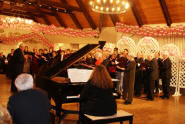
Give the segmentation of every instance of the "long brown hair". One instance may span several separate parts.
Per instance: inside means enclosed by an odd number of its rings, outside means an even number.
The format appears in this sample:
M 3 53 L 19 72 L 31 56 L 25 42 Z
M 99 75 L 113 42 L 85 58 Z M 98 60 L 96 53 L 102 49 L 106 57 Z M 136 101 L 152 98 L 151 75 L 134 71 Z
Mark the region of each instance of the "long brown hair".
M 90 79 L 89 79 L 91 84 L 97 87 L 105 89 L 112 88 L 113 88 L 113 83 L 109 74 L 105 66 L 103 65 L 99 65 L 95 66 L 95 67 L 90 77 Z

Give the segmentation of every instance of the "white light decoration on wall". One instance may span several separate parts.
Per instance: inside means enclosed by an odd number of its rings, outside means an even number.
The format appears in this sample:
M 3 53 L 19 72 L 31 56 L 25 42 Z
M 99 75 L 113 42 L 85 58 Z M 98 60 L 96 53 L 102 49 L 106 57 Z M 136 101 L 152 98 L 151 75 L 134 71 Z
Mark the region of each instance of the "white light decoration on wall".
M 104 14 L 118 14 L 125 13 L 129 7 L 129 3 L 125 0 L 90 0 L 89 3 L 93 11 L 96 12 Z

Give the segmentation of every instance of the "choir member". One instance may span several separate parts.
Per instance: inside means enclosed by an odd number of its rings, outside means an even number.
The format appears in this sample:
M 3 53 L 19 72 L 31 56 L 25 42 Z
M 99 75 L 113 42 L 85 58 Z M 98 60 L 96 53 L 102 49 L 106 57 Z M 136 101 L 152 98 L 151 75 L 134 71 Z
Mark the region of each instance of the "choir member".
M 137 97 L 141 96 L 142 85 L 143 81 L 143 66 L 142 66 L 144 61 L 143 58 L 143 57 L 142 53 L 137 53 L 137 57 L 135 57 L 136 67 L 135 79 L 135 83 L 134 88 L 136 98 Z
M 11 63 L 13 57 L 14 51 L 14 49 L 11 49 L 11 53 L 8 54 L 7 59 L 8 63 L 6 73 L 7 71 L 7 77 L 10 77 L 11 71 L 12 68 L 10 63 Z
M 136 67 L 136 63 L 134 59 L 134 56 L 132 55 L 127 55 L 127 60 L 128 58 L 127 65 L 125 71 L 125 76 L 123 86 L 123 99 L 125 100 L 124 104 L 131 104 L 133 99 L 134 91 L 135 74 Z
M 0 55 L 0 71 L 1 73 L 5 73 L 6 71 L 6 66 L 5 62 L 6 58 L 3 54 L 3 52 L 1 52 Z
M 158 73 L 159 75 L 157 80 L 155 80 L 155 93 L 158 94 L 159 92 L 159 80 L 161 77 L 161 71 L 162 63 L 162 59 L 160 57 L 160 52 L 156 52 L 155 55 L 156 60 L 157 58 L 158 68 Z
M 119 91 L 121 93 L 123 89 L 122 86 L 123 88 L 123 84 L 124 72 L 127 62 L 128 61 L 126 57 L 127 55 L 123 52 L 122 51 L 119 55 L 119 58 L 116 59 L 116 66 L 117 64 L 116 68 L 117 74 L 117 79 L 121 80 L 120 81 L 117 86 L 118 93 Z
M 163 58 L 161 70 L 162 72 L 161 71 L 162 76 L 161 74 L 162 80 L 163 95 L 163 96 L 160 97 L 164 99 L 166 99 L 164 98 L 169 99 L 170 95 L 169 89 L 170 85 L 170 80 L 172 76 L 171 71 L 172 63 L 168 56 L 169 56 L 168 52 L 164 52 L 162 55 Z
M 11 63 L 10 62 L 12 69 L 11 73 L 10 75 L 12 80 L 11 87 L 11 91 L 13 92 L 17 92 L 17 88 L 15 87 L 14 82 L 17 76 L 23 72 L 24 62 L 24 46 L 25 45 L 21 44 L 20 43 L 19 48 L 17 48 L 14 52 Z

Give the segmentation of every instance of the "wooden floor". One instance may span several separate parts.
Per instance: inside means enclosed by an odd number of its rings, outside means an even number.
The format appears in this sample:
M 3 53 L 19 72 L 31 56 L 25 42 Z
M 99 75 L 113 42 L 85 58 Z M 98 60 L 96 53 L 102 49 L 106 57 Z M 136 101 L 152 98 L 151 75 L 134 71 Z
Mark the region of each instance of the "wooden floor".
M 122 99 L 118 99 L 117 101 L 118 109 L 124 110 L 130 113 L 133 113 L 134 115 L 134 119 L 133 123 L 136 124 L 185 124 L 185 96 L 182 96 L 178 97 L 172 97 L 168 100 L 163 100 L 156 96 L 154 101 L 147 101 L 141 98 L 134 98 L 132 105 L 124 105 Z M 3 75 L 0 75 L 0 104 L 2 104 L 5 106 L 6 106 L 9 96 L 11 95 L 10 90 L 10 80 L 5 77 L 7 76 Z M 66 116 L 64 120 L 63 119 L 63 124 L 76 124 L 77 118 L 78 120 L 78 115 L 74 115 L 73 114 Z M 73 109 L 77 110 L 78 108 L 78 104 L 76 103 L 72 103 L 74 104 L 69 104 L 64 106 L 65 109 Z M 128 124 L 128 122 L 127 122 L 123 124 Z M 119 123 L 115 123 L 113 124 L 117 124 Z

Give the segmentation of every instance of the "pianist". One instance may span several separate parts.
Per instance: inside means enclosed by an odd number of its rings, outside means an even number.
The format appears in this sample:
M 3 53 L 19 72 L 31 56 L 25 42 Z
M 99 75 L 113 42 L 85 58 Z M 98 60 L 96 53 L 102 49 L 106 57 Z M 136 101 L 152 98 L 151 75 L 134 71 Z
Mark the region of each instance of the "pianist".
M 112 94 L 113 83 L 110 76 L 105 67 L 106 66 L 101 65 L 97 65 L 94 69 L 87 84 L 82 91 L 80 95 L 80 110 L 82 114 L 87 114 L 97 116 L 106 116 L 115 114 L 117 111 L 117 107 L 116 102 Z
M 23 73 L 18 76 L 15 81 L 15 85 L 19 92 L 10 97 L 9 100 L 7 107 L 12 117 L 13 122 L 17 124 L 50 124 L 49 115 L 49 107 L 50 103 L 48 98 L 45 94 L 38 90 L 32 89 L 33 87 L 33 79 L 31 75 L 29 74 Z

